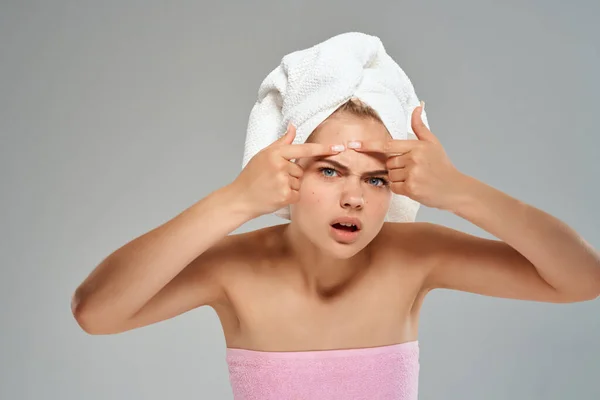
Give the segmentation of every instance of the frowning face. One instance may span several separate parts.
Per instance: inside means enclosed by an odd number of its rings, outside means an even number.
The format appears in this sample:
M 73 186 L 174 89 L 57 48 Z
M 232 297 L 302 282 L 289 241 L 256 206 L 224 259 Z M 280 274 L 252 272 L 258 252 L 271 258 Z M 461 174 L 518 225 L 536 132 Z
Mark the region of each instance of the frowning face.
M 300 191 L 300 200 L 291 206 L 291 217 L 317 246 L 330 246 L 333 242 L 345 250 L 340 251 L 355 253 L 365 247 L 380 231 L 390 204 L 392 193 L 389 187 L 384 154 L 362 153 L 347 148 L 344 152 L 329 156 L 301 159 L 296 161 L 304 170 Z M 328 144 L 342 144 L 346 146 L 351 141 L 389 140 L 390 136 L 385 126 L 376 120 L 358 117 L 347 114 L 335 114 L 320 125 L 307 141 Z M 358 219 L 361 225 L 361 229 L 352 234 L 332 229 L 331 224 L 337 217 L 353 217 Z

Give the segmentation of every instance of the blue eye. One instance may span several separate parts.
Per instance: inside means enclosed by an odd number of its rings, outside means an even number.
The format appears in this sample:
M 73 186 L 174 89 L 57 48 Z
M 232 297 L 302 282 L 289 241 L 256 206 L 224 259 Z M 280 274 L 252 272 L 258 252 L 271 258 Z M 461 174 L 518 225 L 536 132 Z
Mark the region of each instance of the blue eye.
M 319 171 L 322 172 L 327 170 L 328 171 L 332 171 L 337 172 L 334 169 L 325 167 L 324 168 L 320 168 Z
M 384 187 L 388 185 L 388 181 L 382 178 L 371 178 L 373 179 L 381 181 L 381 187 Z
M 379 188 L 383 188 L 388 187 L 389 183 L 386 179 L 377 177 L 371 177 L 373 178 L 369 178 L 369 180 L 378 180 L 382 183 L 380 185 L 374 184 L 372 185 Z M 330 171 L 336 173 L 338 171 L 333 168 L 325 167 L 321 167 L 320 169 L 319 167 L 319 172 L 323 173 L 325 171 Z M 331 175 L 325 175 L 325 177 L 329 178 L 334 177 Z

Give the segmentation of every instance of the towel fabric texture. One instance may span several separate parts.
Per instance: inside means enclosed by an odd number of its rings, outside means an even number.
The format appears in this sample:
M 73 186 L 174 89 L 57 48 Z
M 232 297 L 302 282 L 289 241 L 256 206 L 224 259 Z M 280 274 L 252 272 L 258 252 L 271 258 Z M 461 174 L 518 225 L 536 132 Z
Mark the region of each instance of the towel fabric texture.
M 245 141 L 242 168 L 261 150 L 283 136 L 290 121 L 297 127 L 296 136 L 293 143 L 304 143 L 311 133 L 340 106 L 354 96 L 376 110 L 394 140 L 417 139 L 411 127 L 412 112 L 419 104 L 413 85 L 406 74 L 387 52 L 382 42 L 378 37 L 358 32 L 349 32 L 337 35 L 309 48 L 295 51 L 284 56 L 278 66 L 268 74 L 259 87 L 257 100 L 250 113 Z M 420 204 L 410 198 L 394 193 L 385 220 L 393 222 L 414 222 Z M 286 206 L 273 213 L 284 219 L 290 219 L 290 207 Z M 421 117 L 428 128 L 429 126 L 424 110 Z
M 226 355 L 231 385 L 235 400 L 400 400 L 418 400 L 419 352 L 418 340 L 398 344 L 369 348 L 292 352 L 269 352 L 228 348 Z

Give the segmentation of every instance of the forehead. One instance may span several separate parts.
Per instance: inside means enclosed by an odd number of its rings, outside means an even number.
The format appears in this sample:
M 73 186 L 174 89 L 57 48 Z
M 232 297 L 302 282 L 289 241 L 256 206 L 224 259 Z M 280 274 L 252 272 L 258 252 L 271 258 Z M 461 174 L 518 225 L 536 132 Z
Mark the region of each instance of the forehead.
M 383 141 L 392 137 L 386 128 L 382 123 L 371 118 L 360 117 L 344 114 L 331 116 L 317 127 L 311 135 L 308 141 L 317 143 L 334 144 L 340 143 L 344 144 L 348 141 L 355 140 L 365 141 L 368 140 Z
M 306 142 L 330 144 L 341 144 L 346 145 L 350 141 L 356 140 L 361 141 L 383 141 L 391 139 L 391 136 L 383 124 L 371 118 L 362 118 L 351 115 L 335 115 L 327 119 L 315 129 Z M 384 154 L 349 151 L 345 151 L 338 154 L 321 157 L 313 157 L 301 159 L 296 162 L 303 164 L 312 163 L 321 160 L 334 160 L 346 165 L 361 166 L 365 168 L 381 167 L 386 161 L 386 157 Z

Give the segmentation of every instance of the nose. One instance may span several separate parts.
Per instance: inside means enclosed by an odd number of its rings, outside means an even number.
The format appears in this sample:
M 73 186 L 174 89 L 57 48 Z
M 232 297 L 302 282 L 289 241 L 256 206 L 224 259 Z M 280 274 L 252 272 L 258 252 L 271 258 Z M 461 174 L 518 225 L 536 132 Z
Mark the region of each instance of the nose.
M 341 197 L 341 205 L 344 209 L 348 208 L 355 209 L 362 209 L 364 205 L 364 199 L 362 189 L 360 186 L 360 183 L 347 183 L 344 188 Z

